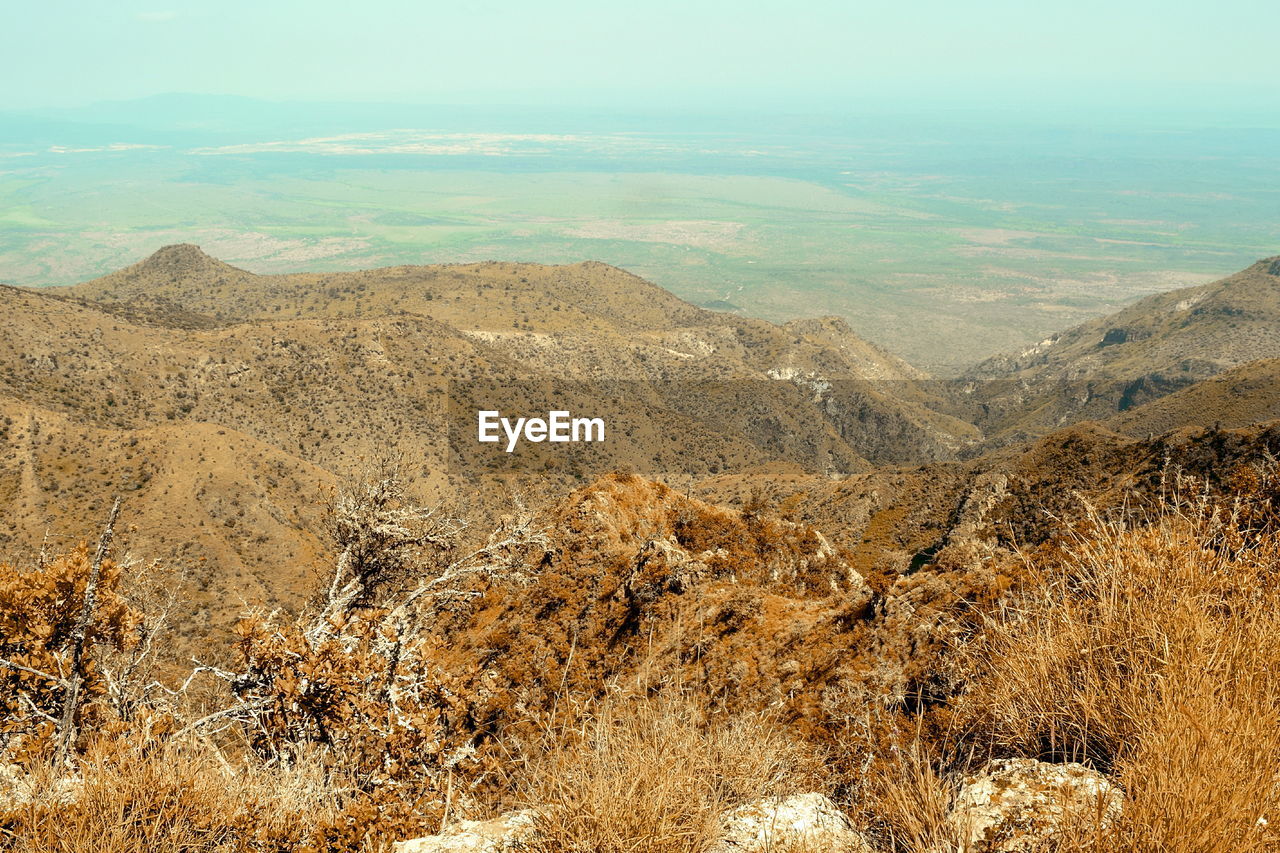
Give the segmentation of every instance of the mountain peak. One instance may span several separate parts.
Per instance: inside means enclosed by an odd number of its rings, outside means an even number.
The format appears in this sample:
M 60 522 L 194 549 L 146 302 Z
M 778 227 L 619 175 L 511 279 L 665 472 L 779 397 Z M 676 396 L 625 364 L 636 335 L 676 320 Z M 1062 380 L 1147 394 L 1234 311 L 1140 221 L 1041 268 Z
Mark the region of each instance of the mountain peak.
M 51 292 L 61 292 L 102 305 L 119 306 L 128 305 L 131 312 L 143 309 L 172 319 L 175 308 L 182 314 L 182 325 L 199 321 L 199 317 L 221 316 L 234 301 L 230 294 L 259 277 L 208 255 L 198 245 L 183 243 L 163 246 L 148 257 L 121 270 L 81 284 L 63 288 L 51 288 Z M 218 308 L 205 312 L 194 306 L 202 299 L 215 299 Z
M 182 274 L 213 269 L 221 270 L 232 269 L 229 265 L 207 254 L 198 245 L 187 243 L 165 245 L 138 264 L 139 268 Z
M 132 282 L 141 285 L 148 290 L 158 284 L 179 285 L 202 287 L 232 278 L 240 278 L 253 275 L 205 253 L 198 245 L 187 243 L 164 245 L 144 259 L 116 273 L 111 274 L 98 281 Z

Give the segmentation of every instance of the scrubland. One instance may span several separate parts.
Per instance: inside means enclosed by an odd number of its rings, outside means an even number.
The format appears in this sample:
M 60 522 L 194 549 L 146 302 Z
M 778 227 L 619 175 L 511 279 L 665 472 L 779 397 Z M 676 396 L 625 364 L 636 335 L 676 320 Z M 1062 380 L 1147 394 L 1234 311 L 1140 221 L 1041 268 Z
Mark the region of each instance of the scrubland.
M 509 516 L 478 549 L 461 549 L 456 519 L 412 505 L 387 471 L 336 497 L 330 514 L 336 559 L 316 581 L 314 598 L 302 612 L 247 613 L 230 648 L 191 664 L 165 656 L 168 601 L 163 577 L 85 547 L 29 565 L 0 566 L 0 740 L 7 765 L 0 789 L 0 848 L 17 851 L 382 851 L 395 841 L 433 833 L 450 820 L 536 806 L 540 851 L 695 853 L 710 849 L 723 810 L 765 796 L 820 790 L 832 797 L 878 850 L 951 851 L 963 849 L 945 815 L 964 774 L 997 757 L 1079 762 L 1106 774 L 1124 796 L 1122 814 L 1066 824 L 1044 849 L 1118 851 L 1278 850 L 1280 707 L 1280 470 L 1266 459 L 1240 468 L 1219 487 L 1174 480 L 1153 501 L 1060 519 L 1057 536 L 1032 549 L 971 553 L 973 573 L 998 560 L 1008 581 L 993 595 L 957 600 L 942 646 L 923 652 L 909 690 L 889 693 L 850 674 L 826 688 L 823 714 L 802 717 L 771 691 L 690 677 L 689 662 L 654 649 L 625 677 L 602 669 L 597 691 L 568 678 L 572 659 L 590 652 L 575 633 L 561 672 L 541 673 L 554 689 L 523 693 L 496 676 L 464 679 L 451 670 L 452 626 L 492 588 L 527 589 L 547 556 L 551 522 L 528 515 Z M 698 579 L 646 578 L 652 595 L 681 595 Z M 502 717 L 479 718 L 478 707 L 503 707 Z

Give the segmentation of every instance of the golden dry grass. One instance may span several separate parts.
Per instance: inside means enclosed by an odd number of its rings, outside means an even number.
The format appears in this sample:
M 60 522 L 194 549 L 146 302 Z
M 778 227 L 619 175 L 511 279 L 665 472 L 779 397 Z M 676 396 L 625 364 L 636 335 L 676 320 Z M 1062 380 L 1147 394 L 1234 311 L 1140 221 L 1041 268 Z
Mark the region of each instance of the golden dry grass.
M 1136 525 L 1093 516 L 1063 557 L 1032 566 L 1036 579 L 1022 596 L 998 613 L 965 651 L 965 665 L 974 673 L 961 707 L 971 738 L 981 739 L 992 752 L 1084 761 L 1109 772 L 1125 791 L 1124 817 L 1104 835 L 1103 849 L 1121 851 L 1257 851 L 1277 849 L 1280 837 L 1271 829 L 1280 801 L 1280 607 L 1280 542 L 1272 529 L 1259 529 L 1257 506 L 1249 496 L 1234 504 L 1202 498 L 1179 502 Z M 1063 841 L 1083 849 L 1087 838 Z M 1260 498 L 1272 512 L 1271 495 Z
M 537 825 L 540 837 L 529 848 L 537 853 L 703 853 L 718 837 L 720 815 L 727 809 L 760 798 L 814 789 L 821 764 L 814 752 L 762 715 L 747 715 L 724 719 L 713 717 L 695 699 L 679 696 L 607 701 L 574 716 L 572 721 L 547 727 L 543 740 L 526 753 L 516 783 L 526 804 L 539 806 Z
M 227 853 L 308 848 L 312 830 L 339 818 L 340 785 L 316 763 L 304 761 L 289 768 L 226 764 L 214 750 L 195 744 L 148 747 L 140 741 L 128 746 L 112 739 L 87 753 L 79 767 L 83 785 L 76 795 L 62 799 L 38 794 L 33 801 L 3 816 L 2 848 L 17 853 L 151 853 Z M 57 775 L 46 766 L 31 773 L 36 792 L 49 791 Z
M 946 822 L 955 786 L 954 782 L 939 771 L 936 760 L 927 752 L 924 744 L 917 740 L 906 747 L 892 750 L 885 760 L 876 765 L 866 785 L 864 808 L 881 827 L 886 846 L 892 851 L 936 851 L 940 853 L 954 849 L 953 836 Z

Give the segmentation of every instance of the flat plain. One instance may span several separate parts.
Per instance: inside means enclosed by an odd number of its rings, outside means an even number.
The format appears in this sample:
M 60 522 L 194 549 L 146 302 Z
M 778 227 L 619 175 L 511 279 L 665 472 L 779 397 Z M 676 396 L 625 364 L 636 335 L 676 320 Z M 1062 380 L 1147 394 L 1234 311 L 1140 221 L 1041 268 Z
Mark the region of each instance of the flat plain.
M 1280 238 L 1280 133 L 1263 129 L 1057 131 L 1048 118 L 1035 128 L 952 122 L 868 120 L 830 126 L 795 121 L 780 125 L 635 129 L 639 122 L 592 120 L 577 132 L 369 129 L 342 132 L 242 123 L 234 133 L 193 123 L 162 133 L 125 117 L 112 126 L 68 122 L 36 130 L 15 116 L 0 119 L 0 257 L 0 282 L 29 286 L 73 284 L 134 262 L 165 244 L 188 242 L 251 272 L 336 271 L 387 265 L 509 260 L 556 264 L 598 259 L 633 272 L 697 304 L 778 320 L 828 314 L 846 317 L 856 332 L 940 376 L 997 353 L 1017 350 L 1146 295 L 1210 281 L 1276 251 Z

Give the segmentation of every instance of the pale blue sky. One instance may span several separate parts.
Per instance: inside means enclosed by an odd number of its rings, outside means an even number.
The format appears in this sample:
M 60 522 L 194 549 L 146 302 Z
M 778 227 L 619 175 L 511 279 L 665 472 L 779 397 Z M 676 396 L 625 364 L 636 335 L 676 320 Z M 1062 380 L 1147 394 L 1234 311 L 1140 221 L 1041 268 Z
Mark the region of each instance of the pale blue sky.
M 1129 97 L 1162 105 L 1280 105 L 1280 3 L 1275 0 L 1062 0 L 1053 4 L 1028 0 L 830 2 L 826 0 L 649 0 L 645 2 L 477 0 L 370 0 L 360 3 L 325 0 L 216 0 L 44 0 L 35 3 L 0 0 L 0 108 L 64 106 L 172 92 L 232 94 L 278 99 L 356 99 L 440 102 L 649 105 L 657 103 L 822 104 L 870 99 L 1088 102 Z

